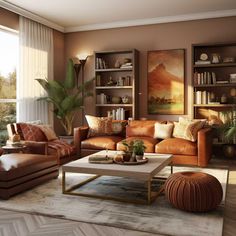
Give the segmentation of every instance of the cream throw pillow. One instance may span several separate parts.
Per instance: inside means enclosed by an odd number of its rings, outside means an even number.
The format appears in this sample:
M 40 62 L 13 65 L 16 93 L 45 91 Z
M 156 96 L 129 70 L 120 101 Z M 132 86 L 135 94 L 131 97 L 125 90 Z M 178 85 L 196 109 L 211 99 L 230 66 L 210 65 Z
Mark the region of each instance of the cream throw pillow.
M 91 137 L 95 136 L 110 135 L 112 134 L 112 118 L 110 117 L 97 117 L 89 115 L 87 115 L 85 116 L 89 127 L 89 132 L 88 136 Z
M 171 138 L 174 125 L 175 124 L 165 124 L 155 123 L 154 139 L 155 138 L 160 139 L 164 139 Z
M 46 137 L 48 141 L 54 140 L 58 138 L 53 129 L 48 125 L 37 125 L 35 126 L 39 127 Z
M 197 134 L 200 129 L 204 127 L 205 122 L 199 121 L 191 121 L 183 119 L 179 119 L 181 120 L 178 122 L 174 122 L 174 126 L 173 137 L 180 138 L 182 138 L 193 142 L 197 141 Z

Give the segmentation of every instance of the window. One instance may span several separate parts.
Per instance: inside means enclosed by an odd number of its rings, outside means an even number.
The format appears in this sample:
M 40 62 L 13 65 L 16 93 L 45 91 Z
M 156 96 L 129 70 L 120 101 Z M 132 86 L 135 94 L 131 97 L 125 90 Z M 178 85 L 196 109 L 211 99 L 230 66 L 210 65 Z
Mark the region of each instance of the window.
M 18 53 L 18 34 L 7 30 L 0 30 L 0 141 L 0 145 L 4 145 L 7 138 L 6 124 L 16 122 L 16 75 L 17 71 Z

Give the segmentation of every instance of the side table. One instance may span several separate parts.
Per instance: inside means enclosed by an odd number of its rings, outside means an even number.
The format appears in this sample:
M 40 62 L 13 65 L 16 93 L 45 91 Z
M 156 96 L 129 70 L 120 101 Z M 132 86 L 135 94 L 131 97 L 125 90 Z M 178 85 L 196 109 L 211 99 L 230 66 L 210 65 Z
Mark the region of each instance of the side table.
M 24 145 L 22 146 L 18 146 L 6 145 L 1 148 L 5 151 L 3 152 L 7 154 L 12 153 L 24 153 L 24 152 L 27 148 L 28 147 Z

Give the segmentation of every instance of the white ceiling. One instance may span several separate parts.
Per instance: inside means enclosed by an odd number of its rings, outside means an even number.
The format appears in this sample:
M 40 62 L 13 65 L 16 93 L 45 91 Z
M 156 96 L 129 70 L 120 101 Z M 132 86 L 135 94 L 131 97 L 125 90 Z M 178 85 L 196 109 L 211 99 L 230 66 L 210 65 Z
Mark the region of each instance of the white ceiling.
M 38 19 L 43 18 L 44 21 L 53 23 L 53 25 L 65 30 L 65 32 L 81 30 L 87 30 L 103 28 L 109 28 L 136 25 L 142 25 L 156 23 L 186 20 L 210 18 L 236 15 L 236 0 L 10 0 L 6 1 L 0 0 L 0 6 L 7 8 L 19 13 L 17 10 L 23 12 L 25 16 L 28 13 Z

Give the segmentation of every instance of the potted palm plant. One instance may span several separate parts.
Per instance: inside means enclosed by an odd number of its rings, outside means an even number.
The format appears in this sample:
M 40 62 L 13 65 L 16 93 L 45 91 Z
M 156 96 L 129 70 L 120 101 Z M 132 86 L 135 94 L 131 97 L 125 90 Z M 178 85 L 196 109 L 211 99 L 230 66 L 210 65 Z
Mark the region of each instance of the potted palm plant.
M 65 80 L 62 82 L 54 80 L 40 79 L 36 79 L 43 88 L 47 92 L 47 96 L 37 99 L 40 100 L 44 100 L 54 105 L 54 111 L 55 116 L 59 119 L 67 135 L 73 135 L 73 122 L 75 117 L 76 111 L 82 108 L 83 104 L 84 97 L 92 96 L 92 93 L 88 91 L 89 88 L 93 79 L 84 83 L 83 85 L 77 87 L 74 71 L 74 64 L 72 59 L 69 59 L 67 66 L 67 71 Z
M 235 157 L 236 155 L 236 107 L 232 107 L 234 108 L 230 111 L 224 112 L 223 115 L 225 119 L 225 120 L 224 124 L 220 127 L 220 131 L 223 137 L 223 140 L 225 144 L 223 150 L 224 150 L 224 154 L 228 157 Z

